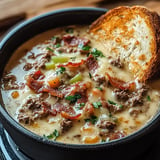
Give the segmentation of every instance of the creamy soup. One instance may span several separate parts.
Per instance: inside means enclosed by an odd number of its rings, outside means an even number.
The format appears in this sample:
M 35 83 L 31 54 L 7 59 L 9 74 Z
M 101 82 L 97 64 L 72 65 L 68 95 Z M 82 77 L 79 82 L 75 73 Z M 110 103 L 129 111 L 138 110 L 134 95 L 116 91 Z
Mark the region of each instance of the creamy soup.
M 66 27 L 50 30 L 35 37 L 25 43 L 16 50 L 6 66 L 2 80 L 2 84 L 1 89 L 2 95 L 6 109 L 11 116 L 23 126 L 27 129 L 45 138 L 56 141 L 73 144 L 86 144 L 101 143 L 110 141 L 124 137 L 140 129 L 150 121 L 157 112 L 159 108 L 160 90 L 157 81 L 151 84 L 140 83 L 129 71 L 127 65 L 118 57 L 114 57 L 107 55 L 105 47 L 94 39 L 87 31 L 89 26 L 70 26 Z

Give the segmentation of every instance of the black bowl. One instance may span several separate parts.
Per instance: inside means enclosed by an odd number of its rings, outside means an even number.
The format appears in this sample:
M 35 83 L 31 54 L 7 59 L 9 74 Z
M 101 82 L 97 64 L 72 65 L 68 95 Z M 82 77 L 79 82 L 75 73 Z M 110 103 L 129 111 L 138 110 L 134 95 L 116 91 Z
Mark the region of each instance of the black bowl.
M 160 121 L 160 117 L 159 112 L 148 124 L 138 131 L 124 138 L 109 142 L 91 145 L 66 144 L 47 140 L 27 130 L 17 123 L 6 111 L 3 102 L 2 95 L 0 101 L 1 104 L 0 109 L 0 120 L 7 131 L 17 146 L 27 155 L 33 159 L 38 160 L 59 160 L 63 159 L 76 160 L 84 158 L 97 159 L 103 158 L 108 159 L 128 159 L 130 160 L 138 155 L 146 150 L 154 140 L 156 138 L 154 132 L 158 125 Z M 106 9 L 94 8 L 71 8 L 69 9 L 64 9 L 48 13 L 34 18 L 24 22 L 14 28 L 9 32 L 6 35 L 3 39 L 0 44 L 0 76 L 1 78 L 5 66 L 12 54 L 22 43 L 36 35 L 43 32 L 53 28 L 63 26 L 75 24 L 91 24 L 94 20 L 107 11 Z

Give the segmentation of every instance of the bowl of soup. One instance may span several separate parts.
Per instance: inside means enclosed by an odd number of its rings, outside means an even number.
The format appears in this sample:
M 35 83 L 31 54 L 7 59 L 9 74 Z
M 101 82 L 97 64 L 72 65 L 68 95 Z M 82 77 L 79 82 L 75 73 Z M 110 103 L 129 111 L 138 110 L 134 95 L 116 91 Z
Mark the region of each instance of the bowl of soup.
M 136 80 L 132 81 L 132 75 L 117 57 L 106 56 L 105 52 L 106 48 L 89 33 L 89 27 L 92 22 L 107 11 L 106 9 L 94 8 L 71 8 L 59 10 L 44 14 L 24 22 L 20 24 L 8 32 L 0 43 L 1 79 L 1 96 L 0 119 L 4 127 L 18 147 L 27 155 L 32 158 L 37 160 L 52 159 L 75 159 L 90 158 L 95 159 L 106 156 L 113 159 L 122 158 L 128 159 L 136 156 L 147 148 L 155 140 L 154 131 L 157 127 L 159 122 L 159 109 L 160 91 L 158 85 L 158 80 L 148 84 L 141 83 Z M 116 79 L 113 75 L 117 75 Z

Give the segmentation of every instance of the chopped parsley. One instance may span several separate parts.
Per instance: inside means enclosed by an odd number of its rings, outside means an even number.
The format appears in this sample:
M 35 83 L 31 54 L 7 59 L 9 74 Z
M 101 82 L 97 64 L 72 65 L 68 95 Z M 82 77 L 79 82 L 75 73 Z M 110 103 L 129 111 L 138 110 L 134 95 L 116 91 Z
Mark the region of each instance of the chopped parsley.
M 116 103 L 110 100 L 108 100 L 108 103 L 116 106 L 120 108 L 121 110 L 123 107 L 124 106 L 120 104 L 119 106 L 117 103 Z
M 89 53 L 91 54 L 96 58 L 101 57 L 105 57 L 101 51 L 96 49 L 97 48 L 93 48 L 91 52 Z
M 68 33 L 73 33 L 74 31 L 74 29 L 72 28 L 67 28 L 65 31 Z
M 151 99 L 149 95 L 147 97 L 148 102 L 149 101 L 151 101 Z
M 56 140 L 57 138 L 58 136 L 59 138 L 59 133 L 55 128 L 54 132 L 46 136 L 47 135 L 43 135 L 44 138 Z
M 92 78 L 91 72 L 90 74 L 89 72 L 89 77 Z
M 95 124 L 98 120 L 97 116 L 93 115 L 89 118 L 85 119 L 84 118 L 85 122 L 92 122 L 90 123 Z
M 73 96 L 69 96 L 65 97 L 65 99 L 70 101 L 70 103 L 74 103 L 78 101 L 77 100 L 81 98 L 81 95 L 80 94 L 76 94 Z
M 94 108 L 98 108 L 102 106 L 101 102 L 94 102 L 92 103 L 94 107 Z
M 85 105 L 85 103 L 79 103 L 79 107 L 78 105 L 77 109 L 82 109 Z
M 91 47 L 89 46 L 84 46 L 83 44 L 79 44 L 81 45 L 78 45 L 78 48 L 82 49 L 84 51 L 89 51 Z
M 60 67 L 56 72 L 56 74 L 60 74 L 58 73 L 63 74 L 65 72 L 66 68 L 64 67 Z
M 104 90 L 100 87 L 95 87 L 99 90 L 102 91 Z
M 54 50 L 49 47 L 45 48 L 49 51 L 54 52 Z
M 53 46 L 56 48 L 62 47 L 61 46 L 61 45 L 62 44 L 58 43 L 57 44 Z

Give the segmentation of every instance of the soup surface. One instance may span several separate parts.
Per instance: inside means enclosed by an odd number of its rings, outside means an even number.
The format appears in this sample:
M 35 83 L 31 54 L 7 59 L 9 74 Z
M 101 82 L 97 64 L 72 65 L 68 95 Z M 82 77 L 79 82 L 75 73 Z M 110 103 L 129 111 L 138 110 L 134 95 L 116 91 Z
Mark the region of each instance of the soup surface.
M 2 95 L 6 109 L 11 116 L 22 125 L 29 130 L 45 138 L 66 143 L 83 144 L 101 143 L 121 138 L 130 134 L 136 131 L 148 123 L 158 111 L 160 95 L 160 86 L 158 81 L 152 82 L 152 85 L 139 83 L 133 76 L 128 69 L 127 65 L 118 57 L 107 55 L 105 47 L 94 39 L 87 31 L 89 26 L 66 26 L 68 27 L 59 28 L 48 31 L 37 36 L 28 41 L 18 48 L 13 55 L 6 66 L 2 80 L 2 84 L 1 89 Z

